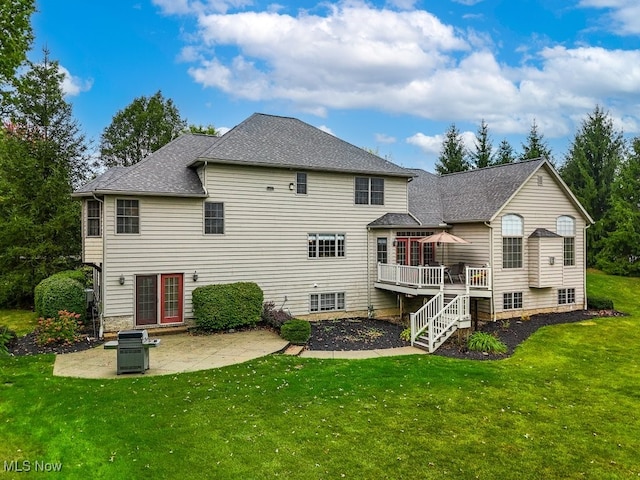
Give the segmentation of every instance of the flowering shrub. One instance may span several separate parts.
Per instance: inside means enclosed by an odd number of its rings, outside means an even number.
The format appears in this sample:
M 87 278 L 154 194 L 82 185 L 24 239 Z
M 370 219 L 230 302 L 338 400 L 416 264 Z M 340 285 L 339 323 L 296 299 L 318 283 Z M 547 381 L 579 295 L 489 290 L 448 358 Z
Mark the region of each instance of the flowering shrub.
M 64 310 L 58 311 L 58 318 L 40 318 L 35 331 L 36 335 L 36 340 L 39 345 L 43 345 L 55 343 L 59 343 L 69 345 L 77 342 L 80 338 L 80 330 L 82 323 L 80 320 L 81 315 Z

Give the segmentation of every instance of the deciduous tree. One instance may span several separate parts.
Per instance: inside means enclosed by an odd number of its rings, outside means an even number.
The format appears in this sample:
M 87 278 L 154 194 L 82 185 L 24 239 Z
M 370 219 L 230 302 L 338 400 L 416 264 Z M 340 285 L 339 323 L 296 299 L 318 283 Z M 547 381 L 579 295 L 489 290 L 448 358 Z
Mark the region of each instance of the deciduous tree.
M 186 121 L 180 117 L 179 111 L 171 99 L 165 99 L 160 90 L 150 97 L 142 96 L 134 99 L 132 103 L 124 109 L 116 113 L 110 125 L 106 127 L 101 136 L 100 152 L 102 164 L 107 167 L 122 166 L 130 166 L 137 163 L 149 155 L 180 135 L 187 127 Z

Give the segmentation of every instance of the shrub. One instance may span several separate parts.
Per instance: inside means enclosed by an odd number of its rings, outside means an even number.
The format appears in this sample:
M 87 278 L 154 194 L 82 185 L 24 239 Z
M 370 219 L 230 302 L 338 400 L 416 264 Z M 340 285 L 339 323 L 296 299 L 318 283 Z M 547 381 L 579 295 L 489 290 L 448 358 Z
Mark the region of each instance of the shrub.
M 411 341 L 411 329 L 409 328 L 405 328 L 400 334 L 400 338 L 405 341 Z
M 16 333 L 5 326 L 0 326 L 0 355 L 4 354 L 8 354 L 8 346 L 13 340 L 17 338 Z
M 309 321 L 298 319 L 292 319 L 283 324 L 280 331 L 280 335 L 286 340 L 297 345 L 303 345 L 307 343 L 311 335 L 311 326 Z
M 35 331 L 36 335 L 36 342 L 40 345 L 45 345 L 54 343 L 71 344 L 77 342 L 80 338 L 79 332 L 83 323 L 80 320 L 81 315 L 63 310 L 57 313 L 59 314 L 54 318 L 40 318 Z
M 285 322 L 293 318 L 290 313 L 280 308 L 276 310 L 274 301 L 264 302 L 261 316 L 261 320 L 267 325 L 279 330 Z
M 469 338 L 467 344 L 469 350 L 491 353 L 507 353 L 507 346 L 494 336 L 485 332 L 474 332 Z
M 36 286 L 34 294 L 35 311 L 39 317 L 48 318 L 56 318 L 59 311 L 63 310 L 71 312 L 78 312 L 83 319 L 86 309 L 85 291 L 86 281 L 86 277 L 84 272 L 80 270 L 68 270 L 53 275 L 45 279 Z
M 256 283 L 248 282 L 236 282 L 238 283 L 209 285 L 196 288 L 192 294 L 193 309 L 196 326 L 200 329 L 209 331 L 235 328 L 243 326 L 253 326 L 259 322 L 263 305 L 263 293 L 261 289 Z
M 589 296 L 587 299 L 587 308 L 594 310 L 614 310 L 614 305 L 613 300 L 603 297 L 593 297 Z

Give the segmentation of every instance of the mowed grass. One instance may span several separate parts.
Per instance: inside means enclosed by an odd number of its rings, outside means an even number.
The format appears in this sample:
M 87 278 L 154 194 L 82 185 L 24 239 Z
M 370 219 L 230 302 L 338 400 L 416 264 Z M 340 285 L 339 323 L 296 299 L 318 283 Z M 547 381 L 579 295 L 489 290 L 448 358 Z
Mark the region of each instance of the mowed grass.
M 0 309 L 0 326 L 4 326 L 15 332 L 18 336 L 22 336 L 33 331 L 37 324 L 37 315 L 33 312 L 22 310 L 6 310 Z
M 7 478 L 116 478 L 333 479 L 516 478 L 520 479 L 579 478 L 611 479 L 640 477 L 640 313 L 633 294 L 640 288 L 640 279 L 611 277 L 591 272 L 588 287 L 605 296 L 611 291 L 617 307 L 634 315 L 543 328 L 525 342 L 511 358 L 499 361 L 473 362 L 425 355 L 348 361 L 273 356 L 226 368 L 171 376 L 89 380 L 52 377 L 53 356 L 0 359 L 0 461 L 37 461 L 62 464 L 62 473 L 2 473 Z

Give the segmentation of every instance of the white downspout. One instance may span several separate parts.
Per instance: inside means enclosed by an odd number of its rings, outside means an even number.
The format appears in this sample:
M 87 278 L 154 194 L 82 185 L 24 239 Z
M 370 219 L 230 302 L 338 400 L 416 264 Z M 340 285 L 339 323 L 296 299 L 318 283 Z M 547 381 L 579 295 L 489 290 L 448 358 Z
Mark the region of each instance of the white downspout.
M 586 223 L 583 229 L 583 299 L 584 297 L 583 304 L 583 308 L 585 311 L 588 307 L 587 290 L 587 277 L 586 273 L 587 269 L 587 230 L 591 225 Z
M 100 222 L 102 241 L 102 270 L 99 274 L 100 280 L 99 327 L 98 338 L 103 338 L 104 334 L 104 320 L 103 315 L 105 295 L 104 294 L 104 285 L 106 261 L 105 262 L 106 247 L 105 237 L 106 237 L 104 217 L 105 219 L 105 211 L 104 201 L 97 197 L 94 190 L 92 193 L 93 198 L 101 204 L 100 214 L 101 214 Z
M 490 253 L 490 261 L 489 265 L 490 269 L 491 293 L 490 310 L 490 316 L 492 317 L 492 321 L 496 321 L 495 305 L 494 270 L 493 264 L 494 256 L 494 243 L 493 228 L 490 222 L 484 222 L 485 226 L 489 227 Z

